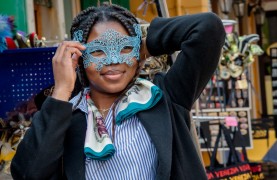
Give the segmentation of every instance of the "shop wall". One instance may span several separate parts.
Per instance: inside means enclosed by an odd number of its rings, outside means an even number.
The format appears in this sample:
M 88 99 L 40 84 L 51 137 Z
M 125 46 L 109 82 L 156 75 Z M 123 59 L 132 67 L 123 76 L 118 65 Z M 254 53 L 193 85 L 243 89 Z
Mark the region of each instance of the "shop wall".
M 186 1 L 180 0 L 166 0 L 170 17 L 177 16 L 187 14 L 193 14 L 197 13 L 210 11 L 209 4 L 209 0 L 190 0 Z M 156 5 L 153 3 L 154 4 L 149 4 L 145 14 L 143 14 L 144 10 L 144 8 L 138 9 L 138 8 L 143 2 L 143 0 L 133 1 L 130 0 L 130 11 L 136 15 L 138 17 L 149 22 L 154 18 L 158 16 L 158 13 L 156 9 Z
M 79 0 L 65 0 L 61 1 L 52 1 L 52 7 L 49 8 L 44 6 L 36 5 L 35 4 L 37 33 L 41 36 L 44 36 L 50 42 L 60 41 L 65 39 L 69 39 L 70 37 L 70 29 L 72 22 L 73 18 L 79 13 L 81 9 L 80 5 L 81 5 Z
M 97 6 L 97 2 L 99 2 L 96 0 L 95 1 L 89 0 L 81 0 L 81 8 L 84 9 L 85 9 L 90 6 Z M 120 5 L 128 9 L 130 8 L 129 5 L 129 0 L 112 0 L 112 3 L 115 4 Z M 106 1 L 102 0 L 100 0 L 100 2 L 106 2 L 107 0 Z
M 64 4 L 65 21 L 65 29 L 66 33 L 65 38 L 69 38 L 70 36 L 70 28 L 72 23 L 73 17 L 74 19 L 73 15 L 74 17 L 72 10 L 73 6 L 72 8 L 72 3 L 68 3 L 68 0 L 63 0 Z
M 178 3 L 179 2 L 181 6 L 181 7 L 176 4 L 176 15 L 189 14 L 193 14 L 197 13 L 210 11 L 210 7 L 209 0 L 195 0 L 185 1 L 179 0 L 174 2 Z
M 5 15 L 14 16 L 15 20 L 15 24 L 16 24 L 18 30 L 20 30 L 24 32 L 26 32 L 28 27 L 27 25 L 26 10 L 25 5 L 25 0 L 0 0 L 0 14 Z
M 49 7 L 39 5 L 35 5 L 36 12 L 36 16 L 37 32 L 39 36 L 43 36 L 49 41 L 59 41 L 64 39 L 66 33 L 65 28 L 66 30 L 65 23 L 65 18 L 64 5 L 63 1 L 52 1 L 52 7 L 48 8 Z M 66 18 L 71 18 L 72 20 L 71 16 Z

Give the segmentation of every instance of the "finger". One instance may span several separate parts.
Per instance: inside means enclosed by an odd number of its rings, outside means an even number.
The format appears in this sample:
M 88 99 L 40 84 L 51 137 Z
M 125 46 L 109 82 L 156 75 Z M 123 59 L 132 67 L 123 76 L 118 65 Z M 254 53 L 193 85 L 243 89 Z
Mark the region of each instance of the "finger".
M 65 50 L 67 46 L 66 45 L 63 41 L 59 46 L 57 52 L 56 50 L 57 55 L 56 53 L 56 57 L 55 61 L 57 62 L 62 61 L 64 53 Z
M 55 53 L 52 59 L 55 60 L 57 59 L 61 51 L 61 43 L 58 44 L 60 45 L 58 45 Z
M 77 41 L 63 41 L 62 44 L 63 45 L 67 47 L 73 47 L 81 50 L 85 50 L 87 48 L 79 42 Z
M 71 57 L 75 54 L 79 56 L 79 58 L 82 54 L 80 50 L 76 48 L 72 47 L 66 47 L 64 53 L 65 57 L 68 58 L 73 58 Z
M 76 68 L 78 64 L 78 60 L 80 56 L 76 54 L 73 54 L 72 57 L 72 63 L 74 68 Z
M 53 61 L 59 62 L 57 61 L 62 61 L 64 54 L 64 53 L 68 47 L 74 47 L 81 50 L 85 49 L 86 47 L 79 43 L 80 42 L 74 41 L 63 41 L 59 46 L 53 58 Z M 79 51 L 74 51 L 80 56 L 81 56 L 81 52 Z M 69 54 L 68 55 L 69 57 Z
M 65 47 L 67 46 L 64 40 L 63 42 L 59 43 L 58 47 L 56 51 L 55 56 L 59 57 L 58 56 L 62 53 L 60 52 L 63 52 Z
M 64 42 L 60 43 L 58 47 L 54 56 L 59 56 L 60 53 L 61 55 L 63 51 L 64 53 L 65 48 L 68 47 L 73 47 L 77 48 L 81 50 L 85 50 L 87 48 L 79 42 L 77 41 L 62 41 Z
M 77 43 L 78 48 L 77 46 L 77 48 L 81 50 L 85 50 L 86 48 L 86 46 L 77 41 L 71 41 Z
M 72 56 L 72 60 L 77 61 L 78 61 L 78 60 L 80 56 L 78 54 L 74 53 Z

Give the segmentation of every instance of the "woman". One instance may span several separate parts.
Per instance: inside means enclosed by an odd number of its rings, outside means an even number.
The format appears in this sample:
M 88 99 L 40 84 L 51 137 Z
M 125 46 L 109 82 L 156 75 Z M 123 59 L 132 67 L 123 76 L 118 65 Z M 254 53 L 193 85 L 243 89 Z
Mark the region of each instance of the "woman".
M 39 112 L 35 114 L 32 126 L 28 131 L 19 146 L 11 166 L 12 176 L 16 179 L 163 179 L 206 179 L 206 175 L 195 149 L 189 132 L 190 126 L 189 113 L 194 102 L 198 97 L 216 68 L 225 36 L 224 28 L 219 18 L 212 13 L 208 13 L 170 18 L 156 18 L 151 22 L 146 39 L 141 39 L 140 29 L 136 18 L 127 10 L 118 6 L 105 4 L 99 7 L 91 7 L 83 11 L 74 19 L 71 30 L 71 35 L 75 41 L 64 42 L 59 46 L 53 59 L 53 68 L 55 80 L 55 87 L 52 97 L 48 97 Z M 140 69 L 146 57 L 172 53 L 181 50 L 175 62 L 167 74 L 156 74 L 153 83 L 137 78 Z M 74 86 L 76 78 L 75 68 L 82 86 Z M 69 101 L 73 91 L 79 93 Z

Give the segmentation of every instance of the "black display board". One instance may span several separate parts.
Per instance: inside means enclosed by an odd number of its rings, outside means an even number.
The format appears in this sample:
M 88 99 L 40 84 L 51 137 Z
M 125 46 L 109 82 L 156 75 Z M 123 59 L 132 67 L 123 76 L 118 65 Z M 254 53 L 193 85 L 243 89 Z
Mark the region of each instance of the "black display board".
M 272 75 L 271 73 L 272 79 L 272 87 L 273 103 L 273 114 L 276 115 L 277 115 L 277 47 L 273 48 L 270 48 L 270 55 L 271 61 Z

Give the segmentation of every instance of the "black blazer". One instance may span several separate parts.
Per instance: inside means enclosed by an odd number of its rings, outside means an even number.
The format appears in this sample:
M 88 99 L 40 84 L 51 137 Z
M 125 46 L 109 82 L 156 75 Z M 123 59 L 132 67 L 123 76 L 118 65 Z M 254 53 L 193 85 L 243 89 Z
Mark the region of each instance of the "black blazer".
M 190 126 L 190 118 L 189 114 L 193 104 L 200 94 L 216 68 L 220 57 L 221 49 L 223 45 L 225 37 L 225 32 L 221 21 L 214 13 L 201 13 L 203 14 L 181 16 L 172 18 L 157 18 L 152 21 L 149 28 L 147 38 L 147 47 L 151 55 L 169 54 L 181 50 L 176 60 L 167 74 L 157 74 L 153 82 L 163 90 L 163 97 L 156 106 L 148 110 L 136 114 L 154 143 L 158 156 L 157 179 L 175 179 L 188 180 L 197 179 L 201 180 L 206 179 L 206 175 L 196 151 L 191 137 L 189 132 Z M 16 154 L 12 161 L 11 168 L 12 175 L 15 180 L 20 179 L 72 179 L 76 180 L 85 179 L 85 157 L 83 151 L 86 128 L 86 121 L 84 113 L 78 110 L 72 113 L 72 106 L 70 103 L 61 101 L 48 97 L 44 103 L 40 111 L 36 113 L 33 119 L 32 127 L 28 130 L 23 140 L 18 147 Z

